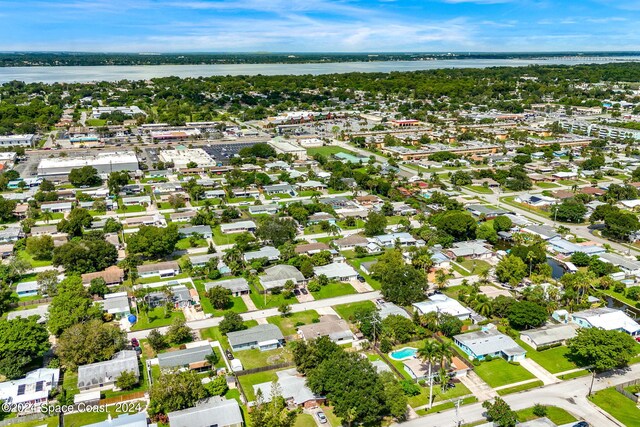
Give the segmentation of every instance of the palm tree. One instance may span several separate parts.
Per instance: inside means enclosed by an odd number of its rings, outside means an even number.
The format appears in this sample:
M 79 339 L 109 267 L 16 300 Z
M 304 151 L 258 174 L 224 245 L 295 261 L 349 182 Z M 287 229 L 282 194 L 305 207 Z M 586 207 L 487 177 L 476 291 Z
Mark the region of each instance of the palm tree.
M 438 378 L 440 385 L 440 390 L 441 394 L 445 393 L 448 387 L 450 379 L 450 376 L 447 370 L 443 367 L 441 367 L 438 373 Z
M 53 218 L 52 212 L 49 210 L 47 210 L 42 212 L 42 217 L 44 221 L 48 224 L 50 220 L 54 219 Z
M 486 269 L 482 269 L 478 274 L 479 277 L 481 282 L 484 283 L 488 283 L 489 274 L 490 270 L 489 268 L 484 268 Z
M 423 345 L 423 347 L 418 350 L 417 355 L 423 362 L 428 363 L 428 375 L 430 388 L 429 401 L 429 408 L 433 407 L 432 406 L 433 385 L 432 368 L 435 361 L 439 356 L 439 352 L 438 345 L 433 341 L 427 340 Z
M 444 368 L 448 364 L 450 364 L 453 356 L 453 352 L 451 344 L 448 342 L 442 341 L 437 346 L 437 352 L 440 359 L 441 368 Z
M 447 287 L 449 279 L 453 278 L 453 274 L 444 270 L 438 270 L 436 273 L 435 277 L 435 281 L 438 289 L 441 290 L 445 289 Z
M 490 299 L 483 295 L 479 295 L 476 299 L 473 306 L 474 310 L 479 314 L 487 318 L 491 314 L 493 310 L 492 303 Z

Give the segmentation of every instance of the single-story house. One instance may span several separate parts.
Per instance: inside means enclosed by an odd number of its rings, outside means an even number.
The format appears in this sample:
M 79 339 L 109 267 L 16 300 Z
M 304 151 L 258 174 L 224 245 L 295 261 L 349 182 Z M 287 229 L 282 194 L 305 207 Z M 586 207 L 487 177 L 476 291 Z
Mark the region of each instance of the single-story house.
M 484 329 L 480 331 L 457 335 L 453 337 L 454 343 L 464 351 L 471 359 L 484 360 L 487 356 L 496 357 L 502 357 L 509 361 L 519 361 L 524 359 L 526 355 L 526 351 L 521 347 L 511 338 L 495 329 Z
M 324 212 L 318 212 L 314 214 L 313 214 L 308 217 L 307 224 L 312 225 L 317 224 L 325 221 L 331 224 L 335 224 L 336 220 L 336 218 L 332 215 L 328 213 Z
M 215 189 L 213 190 L 206 190 L 204 193 L 202 198 L 205 199 L 221 198 L 221 199 L 226 197 L 226 193 L 224 190 L 220 189 Z
M 275 204 L 272 204 L 268 205 L 255 205 L 249 206 L 248 210 L 251 215 L 255 215 L 264 214 L 272 215 L 276 214 L 279 210 L 279 206 Z
M 221 231 L 223 234 L 227 234 L 247 232 L 252 232 L 256 230 L 256 225 L 254 221 L 239 221 L 237 222 L 229 223 L 220 225 Z
M 537 350 L 539 347 L 543 347 L 555 345 L 564 345 L 568 339 L 570 339 L 576 336 L 576 326 L 572 324 L 551 324 L 542 327 L 521 332 L 520 337 L 521 340 L 532 347 Z
M 626 276 L 640 276 L 640 261 L 633 259 L 628 258 L 621 255 L 616 254 L 612 253 L 602 253 L 597 256 L 601 261 L 609 263 L 620 268 L 624 272 Z
M 275 374 L 278 376 L 277 382 L 279 390 L 282 396 L 288 404 L 306 408 L 314 408 L 324 403 L 325 399 L 321 396 L 315 395 L 307 385 L 305 377 L 297 372 L 295 368 L 279 371 Z M 272 396 L 271 390 L 273 385 L 272 381 L 253 385 L 254 390 L 254 394 L 261 393 L 263 401 L 268 402 L 271 400 Z
M 591 255 L 599 255 L 605 253 L 606 249 L 603 247 L 598 245 L 585 243 L 577 244 L 564 239 L 560 237 L 555 237 L 547 241 L 548 243 L 547 247 L 549 251 L 568 256 L 578 252 L 582 252 Z
M 484 240 L 474 240 L 476 241 L 454 242 L 452 247 L 446 250 L 447 255 L 454 260 L 460 257 L 467 259 L 484 259 L 491 258 L 493 252 Z
M 295 254 L 301 254 L 312 255 L 324 251 L 331 251 L 330 246 L 325 243 L 319 242 L 315 243 L 302 244 L 295 247 Z
M 56 234 L 58 233 L 57 226 L 55 225 L 46 225 L 44 226 L 35 226 L 31 228 L 30 232 L 31 236 L 36 236 L 51 235 Z
M 393 303 L 380 300 L 377 303 L 378 312 L 381 319 L 385 319 L 387 317 L 392 315 L 396 315 L 404 317 L 411 320 L 411 316 L 402 308 Z
M 530 225 L 521 229 L 521 231 L 541 237 L 544 240 L 548 240 L 557 237 L 561 237 L 559 233 L 557 232 L 551 227 L 544 225 Z
M 443 294 L 434 294 L 428 300 L 412 304 L 421 315 L 422 315 L 432 312 L 447 314 L 456 317 L 461 320 L 465 320 L 471 318 L 472 311 L 464 306 L 458 301 Z
M 184 285 L 176 285 L 169 288 L 171 292 L 171 301 L 175 308 L 182 308 L 187 307 L 193 304 L 193 297 L 190 291 L 192 291 Z M 149 307 L 154 308 L 164 304 L 168 301 L 167 296 L 164 292 L 158 291 L 149 293 L 144 297 Z
M 312 180 L 308 180 L 308 181 L 300 183 L 297 184 L 297 186 L 300 191 L 311 190 L 315 190 L 317 191 L 326 189 L 328 187 L 323 183 L 318 181 Z
M 132 414 L 125 413 L 121 414 L 115 418 L 109 417 L 104 421 L 92 424 L 85 425 L 84 427 L 147 427 L 149 424 L 148 416 L 145 410 L 143 412 Z
M 489 219 L 495 218 L 495 217 L 509 213 L 513 212 L 499 208 L 494 208 L 489 206 L 473 204 L 466 206 L 466 210 L 473 214 L 473 215 L 477 217 L 484 216 L 484 218 Z
M 208 341 L 201 341 L 199 342 L 190 344 L 187 348 L 180 350 L 166 352 L 157 354 L 158 363 L 161 369 L 170 369 L 181 368 L 195 370 L 208 369 L 210 364 L 207 360 L 207 356 L 211 355 L 213 352 L 211 345 Z
M 60 370 L 56 368 L 40 368 L 26 374 L 24 378 L 0 382 L 0 399 L 3 403 L 11 405 L 21 405 L 35 407 L 39 406 L 48 402 L 50 392 L 58 386 L 60 374 Z
M 259 259 L 265 258 L 271 262 L 276 261 L 280 259 L 280 251 L 276 248 L 272 246 L 264 246 L 257 250 L 244 253 L 243 257 L 246 262 L 250 262 L 254 260 Z
M 291 196 L 295 196 L 296 194 L 295 189 L 289 184 L 274 184 L 272 185 L 267 185 L 263 187 L 264 192 L 268 195 L 287 194 Z
M 248 295 L 250 292 L 250 286 L 245 278 L 237 278 L 233 279 L 214 282 L 205 283 L 205 290 L 207 291 L 213 287 L 220 286 L 231 291 L 233 296 L 236 297 L 243 295 Z
M 332 242 L 340 251 L 350 250 L 354 250 L 356 246 L 365 247 L 369 244 L 369 240 L 365 237 L 360 235 L 354 234 L 341 239 L 337 239 Z
M 437 379 L 440 368 L 440 364 L 435 362 L 431 369 L 431 377 L 429 377 L 429 363 L 425 362 L 418 358 L 411 358 L 402 361 L 405 372 L 406 372 L 416 381 L 424 380 L 427 381 L 431 378 Z M 448 371 L 451 375 L 458 377 L 465 376 L 470 368 L 466 364 L 456 357 L 453 357 L 450 365 Z
M 616 330 L 624 332 L 635 337 L 640 335 L 640 326 L 636 321 L 620 310 L 604 307 L 599 307 L 569 314 L 570 321 L 581 327 L 588 328 L 594 327 L 606 330 Z
M 276 265 L 264 270 L 265 275 L 259 276 L 259 280 L 263 288 L 267 290 L 284 287 L 285 283 L 290 280 L 297 285 L 307 282 L 305 278 L 299 270 L 294 266 L 282 264 L 284 265 Z
M 83 285 L 88 286 L 93 279 L 101 278 L 105 281 L 108 286 L 113 286 L 122 284 L 124 280 L 124 270 L 119 267 L 114 265 L 109 267 L 102 271 L 90 273 L 83 274 L 81 276 Z
M 370 261 L 364 262 L 360 264 L 360 270 L 362 270 L 362 272 L 368 275 L 370 275 L 372 274 L 372 270 L 373 266 L 378 262 L 375 260 L 374 261 Z
M 126 291 L 114 293 L 106 294 L 102 302 L 104 311 L 113 315 L 117 318 L 127 317 L 130 313 L 129 299 Z
M 55 202 L 51 203 L 45 203 L 41 204 L 41 212 L 49 211 L 55 213 L 69 212 L 73 209 L 72 202 Z
M 9 243 L 7 244 L 0 244 L 0 259 L 4 259 L 10 257 L 13 253 L 14 248 L 14 244 L 13 243 Z
M 138 206 L 147 205 L 147 206 L 151 204 L 151 197 L 149 196 L 136 196 L 132 197 L 124 197 L 121 199 L 123 206 Z
M 215 253 L 211 254 L 197 255 L 190 255 L 189 258 L 190 262 L 193 267 L 204 267 L 213 259 L 219 259 L 221 254 Z
M 333 262 L 327 265 L 322 266 L 318 266 L 313 268 L 315 276 L 319 276 L 324 275 L 330 280 L 336 280 L 346 282 L 356 279 L 358 275 L 357 271 L 350 265 L 346 263 Z
M 547 206 L 557 203 L 556 199 L 546 196 L 539 194 L 520 194 L 514 198 L 514 202 L 530 205 L 536 207 L 540 207 Z
M 113 388 L 115 382 L 122 372 L 126 371 L 133 372 L 137 379 L 140 375 L 138 357 L 136 351 L 132 350 L 122 350 L 114 355 L 111 360 L 84 365 L 78 367 L 78 389 L 81 391 L 98 388 L 102 389 Z
M 401 247 L 414 246 L 420 246 L 419 241 L 414 238 L 410 233 L 402 232 L 397 233 L 391 233 L 389 234 L 376 236 L 372 238 L 373 243 L 377 244 L 380 248 L 394 248 L 398 243 Z
M 179 264 L 175 261 L 168 261 L 164 262 L 150 264 L 144 264 L 137 267 L 138 273 L 141 278 L 145 278 L 157 276 L 164 278 L 165 277 L 174 277 L 180 273 L 180 269 Z
M 0 230 L 0 243 L 13 243 L 24 237 L 24 233 L 23 233 L 21 228 L 16 226 L 10 226 L 10 227 Z
M 323 336 L 327 336 L 334 342 L 338 344 L 348 343 L 354 341 L 354 335 L 350 328 L 348 323 L 344 320 L 332 315 L 325 315 L 320 318 L 320 322 L 298 327 L 298 335 L 304 340 L 311 340 Z
M 37 281 L 29 281 L 27 282 L 22 282 L 17 284 L 15 290 L 19 298 L 34 296 L 40 292 L 40 287 Z
M 243 416 L 238 403 L 236 399 L 226 399 L 220 396 L 216 396 L 197 403 L 195 407 L 167 413 L 171 427 L 241 427 L 244 425 Z
M 229 332 L 227 335 L 232 351 L 238 351 L 257 348 L 263 351 L 276 349 L 284 344 L 284 337 L 278 326 L 271 324 L 261 324 L 254 327 L 239 331 Z
M 197 215 L 197 212 L 192 210 L 186 210 L 184 211 L 176 212 L 170 214 L 170 220 L 173 222 L 188 222 Z
M 200 235 L 206 239 L 212 238 L 213 234 L 211 227 L 208 225 L 198 225 L 196 226 L 186 227 L 178 229 L 180 236 L 186 237 L 190 237 L 196 234 Z
M 129 227 L 138 227 L 144 225 L 149 226 L 166 227 L 167 225 L 166 220 L 163 215 L 157 214 L 152 215 L 148 215 L 133 217 L 128 217 L 123 220 L 124 224 Z

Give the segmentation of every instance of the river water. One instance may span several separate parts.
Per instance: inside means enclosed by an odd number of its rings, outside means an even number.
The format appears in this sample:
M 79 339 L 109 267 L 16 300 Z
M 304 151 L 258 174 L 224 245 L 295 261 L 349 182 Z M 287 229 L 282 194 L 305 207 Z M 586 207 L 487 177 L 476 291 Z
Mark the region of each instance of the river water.
M 629 62 L 640 61 L 640 57 L 566 57 L 531 59 L 461 59 L 418 61 L 339 62 L 331 63 L 279 64 L 231 64 L 209 65 L 163 65 L 141 66 L 91 66 L 29 67 L 0 67 L 0 83 L 16 80 L 29 83 L 34 82 L 52 83 L 61 82 L 66 83 L 99 81 L 144 80 L 156 77 L 176 76 L 181 78 L 192 77 L 239 75 L 314 75 L 338 73 L 412 71 L 448 68 L 482 68 L 504 66 L 514 67 L 532 65 L 573 65 L 591 63 Z

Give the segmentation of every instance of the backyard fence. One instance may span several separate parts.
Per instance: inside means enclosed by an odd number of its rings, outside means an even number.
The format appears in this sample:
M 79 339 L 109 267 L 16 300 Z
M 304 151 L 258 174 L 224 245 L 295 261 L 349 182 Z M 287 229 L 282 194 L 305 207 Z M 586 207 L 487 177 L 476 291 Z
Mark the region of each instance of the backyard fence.
M 293 362 L 284 362 L 282 363 L 269 365 L 255 368 L 251 369 L 247 369 L 240 371 L 235 372 L 236 376 L 241 376 L 246 375 L 263 372 L 273 370 L 281 369 L 290 367 L 295 366 Z
M 623 394 L 623 395 L 631 400 L 637 404 L 640 399 L 640 398 L 634 394 L 624 389 L 627 387 L 640 384 L 640 380 L 633 380 L 628 382 L 626 382 L 618 385 L 614 388 L 620 393 Z

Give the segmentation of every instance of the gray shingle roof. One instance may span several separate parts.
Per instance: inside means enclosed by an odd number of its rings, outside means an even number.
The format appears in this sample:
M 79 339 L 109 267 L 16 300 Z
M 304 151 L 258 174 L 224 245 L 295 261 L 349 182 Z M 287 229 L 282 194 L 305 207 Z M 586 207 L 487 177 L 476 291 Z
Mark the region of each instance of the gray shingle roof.
M 501 352 L 508 354 L 522 354 L 526 351 L 521 347 L 512 339 L 508 336 L 501 333 L 495 329 L 491 329 L 471 333 L 456 335 L 454 339 L 471 349 L 475 355 L 483 355 Z
M 224 427 L 236 425 L 241 425 L 243 421 L 242 415 L 238 403 L 235 399 L 228 400 L 219 397 L 207 399 L 209 400 L 199 404 L 194 407 L 179 411 L 171 412 L 168 415 L 171 427 L 206 427 L 213 426 Z
M 158 358 L 159 365 L 162 369 L 186 366 L 192 363 L 205 361 L 207 356 L 212 353 L 212 348 L 207 342 L 207 345 L 203 345 L 201 346 L 163 353 L 158 354 L 157 358 Z
M 227 333 L 227 337 L 231 346 L 239 346 L 250 343 L 274 340 L 283 340 L 284 336 L 280 330 L 276 325 L 268 324 L 263 324 L 245 330 Z
M 135 373 L 136 377 L 139 377 L 138 358 L 136 352 L 132 350 L 125 350 L 118 352 L 111 360 L 80 366 L 78 369 L 78 388 L 99 386 L 101 384 L 113 383 L 122 372 L 127 371 L 131 371 Z

